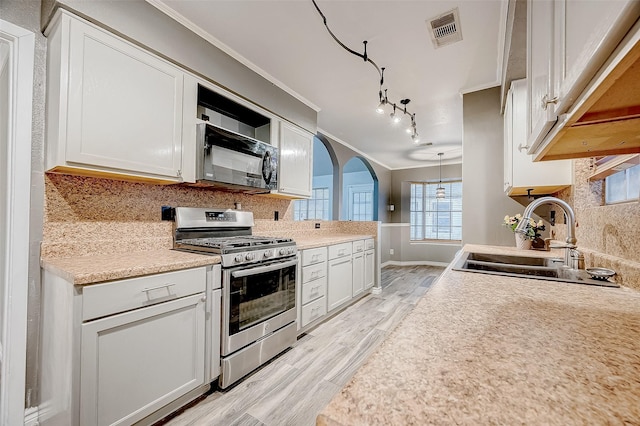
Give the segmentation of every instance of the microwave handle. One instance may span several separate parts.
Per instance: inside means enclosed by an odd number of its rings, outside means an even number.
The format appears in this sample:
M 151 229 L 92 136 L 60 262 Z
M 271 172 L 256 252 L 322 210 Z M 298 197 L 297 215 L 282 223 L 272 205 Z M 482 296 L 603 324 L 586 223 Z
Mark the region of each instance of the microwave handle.
M 231 272 L 232 277 L 239 278 L 273 271 L 286 268 L 291 266 L 295 266 L 298 262 L 296 258 L 295 260 L 263 266 Z

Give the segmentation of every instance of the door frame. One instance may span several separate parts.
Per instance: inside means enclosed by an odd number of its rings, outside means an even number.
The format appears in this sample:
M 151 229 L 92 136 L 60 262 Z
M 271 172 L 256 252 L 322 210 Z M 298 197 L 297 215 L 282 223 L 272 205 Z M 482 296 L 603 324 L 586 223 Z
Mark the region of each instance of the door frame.
M 0 315 L 2 315 L 2 330 L 0 330 L 0 342 L 2 349 L 0 364 L 1 379 L 0 384 L 0 424 L 25 424 L 25 382 L 26 360 L 28 283 L 29 269 L 29 224 L 31 167 L 33 80 L 35 53 L 35 33 L 0 19 L 0 42 L 9 46 L 6 64 L 9 74 L 9 93 L 7 129 L 7 164 L 0 164 L 0 171 L 5 172 L 6 184 L 6 219 L 7 233 L 2 236 L 5 240 L 6 253 L 0 259 L 5 264 L 5 273 L 0 278 L 0 283 L 4 297 L 0 299 Z

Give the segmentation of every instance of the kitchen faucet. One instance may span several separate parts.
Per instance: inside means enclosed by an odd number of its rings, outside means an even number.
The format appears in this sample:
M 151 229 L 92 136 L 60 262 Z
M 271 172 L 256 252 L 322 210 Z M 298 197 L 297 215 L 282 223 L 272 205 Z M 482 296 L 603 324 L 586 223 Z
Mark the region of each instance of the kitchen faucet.
M 577 239 L 575 237 L 575 215 L 569 204 L 562 200 L 554 197 L 543 197 L 534 200 L 526 207 L 523 216 L 514 231 L 519 233 L 526 234 L 528 225 L 535 209 L 542 204 L 552 204 L 561 208 L 564 212 L 567 219 L 567 235 L 565 249 L 564 266 L 573 269 L 584 269 L 584 256 L 576 248 Z

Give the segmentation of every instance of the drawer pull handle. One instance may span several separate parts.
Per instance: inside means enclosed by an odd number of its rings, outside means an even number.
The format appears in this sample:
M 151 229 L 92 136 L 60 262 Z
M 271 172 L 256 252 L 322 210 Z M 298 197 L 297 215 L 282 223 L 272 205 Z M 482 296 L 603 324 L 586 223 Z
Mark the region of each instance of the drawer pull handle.
M 339 250 L 338 253 L 339 256 L 343 256 L 345 254 L 345 250 Z
M 312 261 L 314 262 L 318 260 L 319 256 L 320 255 L 316 254 L 312 256 Z
M 172 283 L 168 283 L 168 284 L 161 285 L 156 287 L 146 288 L 141 291 L 145 293 L 147 293 L 156 290 L 164 288 L 167 288 L 169 291 L 169 288 L 176 285 L 177 284 Z
M 311 274 L 311 278 L 314 278 L 318 276 L 319 272 L 320 271 L 313 271 Z

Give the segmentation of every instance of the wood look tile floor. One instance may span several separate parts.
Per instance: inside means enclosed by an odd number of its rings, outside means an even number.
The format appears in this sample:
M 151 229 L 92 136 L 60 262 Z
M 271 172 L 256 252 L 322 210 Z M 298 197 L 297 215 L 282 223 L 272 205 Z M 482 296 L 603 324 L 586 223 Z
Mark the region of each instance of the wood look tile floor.
M 158 424 L 170 426 L 204 425 L 237 426 L 284 426 L 314 426 L 318 414 L 344 386 L 363 363 L 428 290 L 436 277 L 440 275 L 445 268 L 429 266 L 414 266 L 406 267 L 390 266 L 382 269 L 381 278 L 383 290 L 381 294 L 365 296 L 338 314 L 301 336 L 293 347 L 226 391 L 215 391 L 195 404 Z

